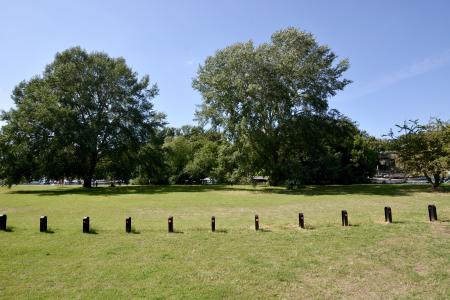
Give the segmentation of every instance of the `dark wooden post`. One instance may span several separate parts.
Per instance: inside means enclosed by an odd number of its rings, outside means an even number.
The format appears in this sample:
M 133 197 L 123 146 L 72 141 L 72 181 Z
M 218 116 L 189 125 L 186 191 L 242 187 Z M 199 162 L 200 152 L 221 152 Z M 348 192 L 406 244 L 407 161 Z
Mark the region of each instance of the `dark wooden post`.
M 392 211 L 391 207 L 388 207 L 388 222 L 390 223 L 394 222 L 392 220 Z
M 433 205 L 433 216 L 435 221 L 438 221 L 437 213 L 437 209 L 435 205 Z
M 6 231 L 7 227 L 7 216 L 6 214 L 2 214 L 1 216 L 0 214 L 0 230 Z
M 168 231 L 169 233 L 173 233 L 174 229 L 173 231 L 173 216 L 169 216 L 168 221 Z
M 392 223 L 392 212 L 391 207 L 386 207 L 384 208 L 385 214 L 385 222 Z
M 89 233 L 89 217 L 87 216 L 83 218 L 83 233 Z
M 388 207 L 384 207 L 385 222 L 389 221 L 388 220 L 388 218 L 387 211 Z
M 304 215 L 303 213 L 299 213 L 299 227 L 304 229 L 305 228 L 304 223 Z
M 435 205 L 428 205 L 428 209 L 429 217 L 430 222 L 431 222 L 435 221 L 434 216 L 435 216 L 434 212 L 434 208 L 432 207 Z
M 47 232 L 47 216 L 41 216 L 40 219 L 40 232 Z
M 125 222 L 126 232 L 129 233 L 131 232 L 131 217 L 127 217 L 129 218 L 126 218 Z
M 215 232 L 215 216 L 212 216 L 211 219 L 211 228 L 212 232 Z
M 259 217 L 256 213 L 255 218 L 255 230 L 259 230 Z
M 348 226 L 348 214 L 346 210 L 342 210 L 342 226 Z

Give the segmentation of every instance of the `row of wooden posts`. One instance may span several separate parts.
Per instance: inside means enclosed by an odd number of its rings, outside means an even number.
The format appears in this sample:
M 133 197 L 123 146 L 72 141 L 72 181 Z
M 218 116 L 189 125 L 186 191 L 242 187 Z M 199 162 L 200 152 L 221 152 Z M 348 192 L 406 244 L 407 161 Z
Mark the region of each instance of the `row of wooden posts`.
M 437 221 L 437 210 L 435 205 L 428 205 L 428 210 L 429 218 L 430 222 Z M 47 216 L 40 216 L 40 232 L 48 232 L 47 221 Z M 391 207 L 384 207 L 385 218 L 385 222 L 392 223 L 392 211 Z M 7 216 L 8 215 L 4 214 L 0 216 L 0 230 L 7 231 Z M 83 233 L 90 233 L 90 227 L 89 223 L 90 219 L 88 216 L 83 218 Z M 346 209 L 341 211 L 342 226 L 349 226 L 348 215 Z M 173 216 L 169 216 L 168 221 L 168 232 L 173 234 L 174 230 L 174 223 Z M 125 229 L 127 233 L 132 232 L 131 217 L 125 218 Z M 304 229 L 305 225 L 304 214 L 300 212 L 298 216 L 299 220 L 299 227 Z M 216 229 L 216 220 L 215 216 L 211 216 L 211 230 L 214 232 Z M 255 218 L 255 230 L 259 230 L 259 217 L 256 213 Z

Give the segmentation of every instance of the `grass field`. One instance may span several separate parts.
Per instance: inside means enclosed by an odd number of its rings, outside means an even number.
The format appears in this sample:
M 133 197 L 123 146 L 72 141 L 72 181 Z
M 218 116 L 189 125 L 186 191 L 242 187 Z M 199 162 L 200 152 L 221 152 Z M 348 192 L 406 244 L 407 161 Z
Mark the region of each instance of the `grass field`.
M 432 193 L 427 186 L 389 185 L 359 185 L 348 186 L 309 187 L 294 193 L 279 189 L 254 188 L 247 186 L 195 186 L 94 188 L 89 191 L 78 187 L 19 186 L 0 189 L 0 212 L 8 215 L 9 232 L 0 232 L 0 298 L 73 298 L 77 299 L 136 298 L 183 298 L 187 299 L 244 298 L 421 298 L 450 299 L 450 193 Z M 437 205 L 439 222 L 428 222 L 427 204 Z M 82 217 L 88 215 L 95 234 L 82 234 Z M 39 233 L 39 215 L 47 215 L 50 233 Z M 384 206 L 392 206 L 394 224 L 384 224 Z M 125 219 L 130 215 L 137 233 L 125 234 Z M 340 211 L 347 209 L 351 226 L 341 227 Z M 167 218 L 173 214 L 176 233 L 167 234 Z M 298 212 L 304 212 L 307 230 L 298 229 Z M 254 231 L 254 216 L 257 212 L 260 217 L 261 232 Z M 216 215 L 216 233 L 210 232 L 210 217 Z

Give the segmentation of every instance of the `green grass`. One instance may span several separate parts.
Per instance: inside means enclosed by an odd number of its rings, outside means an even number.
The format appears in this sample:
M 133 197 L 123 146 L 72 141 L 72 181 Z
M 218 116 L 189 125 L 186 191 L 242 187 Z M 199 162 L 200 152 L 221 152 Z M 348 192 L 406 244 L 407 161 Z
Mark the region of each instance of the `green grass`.
M 32 187 L 22 186 L 0 189 L 0 213 L 7 213 L 9 232 L 0 232 L 0 298 L 73 298 L 77 299 L 134 298 L 181 298 L 190 299 L 245 298 L 450 298 L 450 193 L 431 192 L 427 186 L 390 185 L 359 185 L 347 186 L 308 187 L 301 191 L 291 192 L 279 189 L 221 186 L 122 187 L 85 189 L 69 187 Z M 428 223 L 427 204 L 436 204 L 440 222 Z M 50 234 L 38 232 L 40 215 L 47 215 Z M 90 223 L 96 234 L 82 234 L 82 219 L 90 215 Z M 384 224 L 384 206 L 392 206 L 394 224 Z M 352 227 L 341 227 L 340 211 L 346 208 Z M 135 234 L 125 234 L 125 219 L 131 215 Z M 175 234 L 167 234 L 167 218 L 174 215 Z M 298 229 L 298 212 L 303 212 L 308 230 Z M 260 218 L 261 232 L 254 231 L 254 216 L 257 212 Z M 216 216 L 216 233 L 210 232 L 210 217 Z

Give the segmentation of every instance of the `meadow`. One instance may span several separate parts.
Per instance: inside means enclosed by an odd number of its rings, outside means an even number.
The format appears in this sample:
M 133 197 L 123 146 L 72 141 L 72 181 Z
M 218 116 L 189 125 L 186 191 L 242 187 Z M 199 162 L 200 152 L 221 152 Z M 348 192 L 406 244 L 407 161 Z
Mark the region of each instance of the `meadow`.
M 309 186 L 294 192 L 279 188 L 243 186 L 143 186 L 101 187 L 89 189 L 78 187 L 18 186 L 0 188 L 0 213 L 8 214 L 8 230 L 0 233 L 0 299 L 31 298 L 36 299 L 59 298 L 90 299 L 137 298 L 233 299 L 276 298 L 300 299 L 309 298 L 356 298 L 363 299 L 407 298 L 450 299 L 450 192 L 433 192 L 425 185 L 355 185 L 351 186 Z M 439 222 L 429 222 L 427 205 L 436 204 Z M 39 218 L 42 214 L 48 217 L 49 233 L 39 233 Z M 92 234 L 82 234 L 82 219 L 89 215 Z M 384 223 L 384 206 L 392 207 L 393 224 Z M 341 227 L 341 212 L 345 208 L 348 212 L 351 227 Z M 132 217 L 133 233 L 125 233 L 125 217 Z M 306 229 L 298 228 L 298 212 L 304 212 Z M 173 215 L 175 233 L 167 233 L 167 219 Z M 261 231 L 254 230 L 254 214 L 259 214 Z M 216 232 L 211 232 L 210 221 L 212 215 L 216 216 Z

